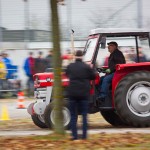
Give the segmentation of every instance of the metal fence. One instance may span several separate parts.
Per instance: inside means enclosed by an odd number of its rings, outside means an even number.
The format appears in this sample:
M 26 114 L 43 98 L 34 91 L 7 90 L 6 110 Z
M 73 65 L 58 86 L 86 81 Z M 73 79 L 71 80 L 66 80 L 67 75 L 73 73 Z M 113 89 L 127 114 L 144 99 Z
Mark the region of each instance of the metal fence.
M 5 77 L 0 78 L 0 98 L 3 98 L 6 94 L 11 93 L 12 96 L 17 96 L 17 92 L 21 89 L 21 82 L 18 78 L 18 74 L 17 76 L 18 71 L 18 67 L 14 65 L 10 65 L 9 67 L 10 68 L 5 70 L 6 74 L 4 75 Z M 1 73 L 0 73 L 1 76 L 3 74 Z

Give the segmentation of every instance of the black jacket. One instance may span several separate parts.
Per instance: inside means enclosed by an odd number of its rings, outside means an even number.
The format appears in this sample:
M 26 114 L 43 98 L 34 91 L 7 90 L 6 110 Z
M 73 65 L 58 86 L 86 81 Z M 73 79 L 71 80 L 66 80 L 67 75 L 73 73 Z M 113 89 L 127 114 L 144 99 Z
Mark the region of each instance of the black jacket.
M 41 73 L 45 72 L 47 66 L 46 61 L 46 59 L 42 58 L 36 58 L 35 60 L 35 64 L 34 69 L 35 67 L 35 73 Z
M 125 58 L 123 54 L 120 50 L 116 49 L 115 51 L 110 54 L 108 61 L 108 66 L 111 71 L 111 73 L 115 72 L 115 68 L 116 64 L 125 64 L 126 63 Z
M 67 67 L 66 72 L 67 75 L 70 80 L 70 82 L 68 88 L 68 95 L 72 97 L 85 97 L 89 95 L 90 87 L 90 80 L 91 80 L 95 79 L 95 75 L 96 75 L 94 70 L 92 69 L 86 64 L 79 59 L 78 59 L 73 63 L 72 63 Z

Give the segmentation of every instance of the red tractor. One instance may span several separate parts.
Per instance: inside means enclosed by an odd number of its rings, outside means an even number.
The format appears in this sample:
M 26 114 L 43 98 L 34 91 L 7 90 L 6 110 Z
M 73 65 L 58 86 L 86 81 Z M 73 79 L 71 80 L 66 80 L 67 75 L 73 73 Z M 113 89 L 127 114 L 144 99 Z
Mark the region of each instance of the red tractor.
M 132 49 L 135 48 L 135 51 L 130 51 L 131 47 L 127 47 L 123 51 L 126 56 L 126 59 L 132 59 L 130 63 L 124 64 L 120 64 L 116 65 L 116 70 L 112 82 L 109 89 L 109 93 L 106 100 L 102 106 L 98 106 L 96 101 L 99 91 L 99 85 L 101 73 L 97 73 L 97 77 L 95 81 L 91 81 L 91 88 L 89 106 L 89 113 L 93 113 L 100 112 L 104 119 L 108 122 L 114 126 L 119 126 L 124 125 L 135 127 L 150 127 L 150 62 L 139 62 L 144 60 L 141 57 L 141 50 L 139 50 L 139 46 L 143 48 L 142 52 L 149 56 L 150 52 L 150 32 L 143 29 L 107 29 L 99 28 L 91 31 L 84 49 L 84 62 L 90 62 L 96 67 L 98 71 L 100 70 L 98 65 L 102 65 L 102 61 L 106 55 L 105 47 L 107 42 L 112 41 L 116 41 L 120 46 L 122 42 L 126 45 L 130 44 L 132 40 Z M 52 102 L 53 76 L 52 68 L 48 72 L 40 73 L 34 75 L 34 81 L 36 102 L 29 105 L 28 110 L 31 116 L 34 123 L 38 126 L 42 128 L 51 128 L 52 124 L 54 124 L 54 113 L 51 102 Z M 68 93 L 64 92 L 65 105 L 63 110 L 64 118 L 64 126 L 69 128 L 70 120 L 70 114 L 67 101 L 68 101 L 67 94 Z M 64 73 L 62 73 L 62 82 L 64 89 L 68 86 L 69 81 L 68 80 Z

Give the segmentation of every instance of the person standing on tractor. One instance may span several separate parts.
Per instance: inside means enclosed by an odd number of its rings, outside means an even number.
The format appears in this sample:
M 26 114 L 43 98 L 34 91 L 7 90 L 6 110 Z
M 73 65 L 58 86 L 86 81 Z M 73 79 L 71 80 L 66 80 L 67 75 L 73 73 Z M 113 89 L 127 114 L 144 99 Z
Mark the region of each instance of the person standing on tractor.
M 112 81 L 113 75 L 114 77 L 115 68 L 116 64 L 124 64 L 126 63 L 125 58 L 123 54 L 119 49 L 118 51 L 118 44 L 114 41 L 112 41 L 106 44 L 108 44 L 108 50 L 110 53 L 110 55 L 108 59 L 108 68 L 106 70 L 102 70 L 107 74 L 100 79 L 102 79 L 100 85 L 100 94 L 98 98 L 98 102 L 102 103 L 103 102 L 105 101 L 107 94 L 108 96 L 109 87 Z
M 77 50 L 75 54 L 75 62 L 67 66 L 66 73 L 70 81 L 70 83 L 68 87 L 69 102 L 71 117 L 71 126 L 72 136 L 72 140 L 76 140 L 78 139 L 77 130 L 77 122 L 78 114 L 79 114 L 77 110 L 79 110 L 81 113 L 83 120 L 82 130 L 83 129 L 82 139 L 86 139 L 87 137 L 87 122 L 88 104 L 88 100 L 90 92 L 90 80 L 94 80 L 96 75 L 94 69 L 82 61 L 83 52 L 81 50 Z

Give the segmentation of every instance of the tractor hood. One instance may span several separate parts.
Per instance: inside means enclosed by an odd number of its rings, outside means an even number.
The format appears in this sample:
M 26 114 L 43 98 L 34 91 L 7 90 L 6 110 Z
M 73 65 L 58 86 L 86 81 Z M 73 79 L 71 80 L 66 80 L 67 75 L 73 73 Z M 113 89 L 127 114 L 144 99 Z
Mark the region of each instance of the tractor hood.
M 35 88 L 42 87 L 53 86 L 54 78 L 54 73 L 52 72 L 49 73 L 45 72 L 43 73 L 38 73 L 33 76 L 34 80 L 34 86 Z M 69 80 L 65 74 L 66 73 L 63 73 L 61 74 L 62 78 L 62 86 L 67 86 L 69 84 Z
M 139 67 L 137 68 L 142 68 L 142 70 L 146 69 L 147 71 L 147 69 L 150 70 L 150 66 L 150 62 L 140 62 L 142 63 L 138 63 L 124 64 L 120 64 L 116 65 L 116 70 L 121 70 L 129 68 L 134 68 Z M 148 68 L 149 68 L 149 69 L 148 69 Z

